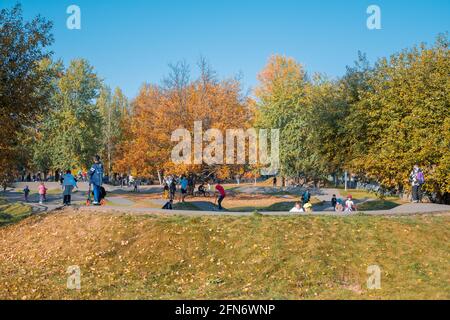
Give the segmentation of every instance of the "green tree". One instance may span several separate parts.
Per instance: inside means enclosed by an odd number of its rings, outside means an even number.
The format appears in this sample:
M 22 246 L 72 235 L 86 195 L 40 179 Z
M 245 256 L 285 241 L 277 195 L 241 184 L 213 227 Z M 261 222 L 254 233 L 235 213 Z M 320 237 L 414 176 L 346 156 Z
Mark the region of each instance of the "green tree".
M 34 126 L 39 116 L 47 110 L 51 96 L 49 86 L 53 76 L 48 69 L 40 67 L 41 60 L 51 57 L 51 53 L 47 48 L 52 44 L 53 40 L 51 33 L 52 24 L 39 16 L 26 23 L 23 19 L 21 5 L 17 5 L 12 8 L 0 10 L 0 117 L 0 180 L 5 183 L 17 172 L 18 167 L 25 165 L 20 149 L 27 130 Z
M 52 164 L 53 168 L 65 169 L 70 168 L 87 168 L 90 164 L 94 155 L 100 152 L 102 144 L 102 132 L 103 120 L 95 100 L 101 87 L 101 82 L 94 71 L 87 61 L 82 59 L 78 59 L 70 62 L 69 66 L 60 77 L 57 83 L 57 91 L 54 97 L 55 106 L 49 114 L 43 126 L 43 133 L 41 141 L 42 148 L 46 148 L 50 151 Z
M 296 176 L 307 175 L 309 170 L 309 160 L 305 150 L 305 141 L 307 138 L 305 114 L 307 114 L 305 96 L 308 89 L 308 85 L 305 72 L 302 66 L 292 59 L 281 56 L 272 56 L 265 68 L 258 76 L 260 83 L 256 90 L 257 103 L 256 118 L 256 127 L 268 129 L 280 129 L 280 153 L 281 169 L 280 174 L 284 176 Z
M 105 160 L 105 166 L 109 174 L 112 174 L 112 169 L 116 154 L 118 144 L 120 143 L 123 135 L 122 130 L 122 124 L 123 118 L 128 112 L 128 101 L 122 92 L 120 88 L 116 88 L 112 97 L 111 90 L 107 87 L 103 87 L 100 92 L 99 98 L 98 98 L 96 103 L 98 108 L 99 109 L 103 119 L 103 128 L 102 135 L 103 139 L 102 144 L 102 155 Z
M 450 192 L 448 181 L 450 174 L 449 156 L 450 148 L 449 141 L 450 79 L 449 81 L 450 67 L 448 35 L 441 35 L 433 46 L 429 47 L 424 45 L 403 51 L 388 58 L 380 59 L 370 72 L 367 81 L 368 89 L 360 92 L 360 100 L 351 105 L 351 116 L 345 123 L 354 130 L 349 130 L 349 135 L 358 147 L 349 164 L 356 170 L 363 173 L 368 177 L 379 181 L 384 187 L 409 190 L 408 174 L 415 163 L 423 167 L 427 180 L 424 187 L 427 191 L 435 193 L 441 199 Z

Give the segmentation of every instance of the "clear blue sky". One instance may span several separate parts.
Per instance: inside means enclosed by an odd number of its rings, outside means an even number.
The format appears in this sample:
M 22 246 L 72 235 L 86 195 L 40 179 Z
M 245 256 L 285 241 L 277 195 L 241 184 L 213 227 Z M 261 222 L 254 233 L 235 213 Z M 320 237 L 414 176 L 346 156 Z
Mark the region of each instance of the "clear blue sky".
M 21 0 L 27 18 L 39 13 L 54 22 L 55 43 L 53 49 L 55 58 L 62 58 L 66 64 L 70 59 L 81 57 L 88 59 L 108 85 L 121 87 L 129 98 L 134 98 L 143 82 L 158 83 L 168 71 L 167 64 L 185 59 L 192 67 L 201 55 L 206 57 L 221 77 L 233 76 L 241 71 L 246 89 L 255 86 L 257 73 L 262 69 L 270 55 L 277 53 L 293 57 L 303 64 L 309 72 L 321 72 L 333 77 L 341 76 L 345 71 L 345 66 L 353 63 L 359 50 L 366 53 L 371 61 L 421 42 L 432 43 L 438 33 L 450 31 L 450 0 L 335 0 L 311 1 L 293 0 L 102 0 Z M 382 30 L 369 30 L 366 26 L 366 9 L 371 3 L 381 7 Z M 70 30 L 66 28 L 66 8 L 73 3 L 81 8 L 82 30 Z M 0 7 L 11 6 L 18 0 L 0 0 Z

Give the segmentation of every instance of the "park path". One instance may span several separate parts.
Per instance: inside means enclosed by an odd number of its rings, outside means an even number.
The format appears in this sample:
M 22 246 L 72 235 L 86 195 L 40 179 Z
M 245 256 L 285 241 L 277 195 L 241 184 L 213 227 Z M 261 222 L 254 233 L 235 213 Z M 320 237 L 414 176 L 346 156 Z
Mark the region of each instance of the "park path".
M 110 188 L 110 196 L 106 199 L 112 204 L 99 207 L 87 207 L 83 204 L 86 198 L 86 192 L 81 191 L 75 192 L 72 196 L 73 207 L 82 210 L 90 210 L 106 212 L 121 212 L 135 214 L 147 214 L 158 213 L 182 215 L 220 215 L 243 216 L 253 215 L 249 212 L 238 212 L 218 211 L 216 206 L 210 202 L 204 201 L 196 201 L 190 202 L 199 210 L 175 210 L 171 211 L 152 208 L 141 207 L 137 208 L 132 206 L 135 204 L 129 196 L 126 197 L 121 194 L 130 195 L 129 191 L 119 188 Z M 422 203 L 412 204 L 404 204 L 390 210 L 366 211 L 365 214 L 372 215 L 393 215 L 439 213 L 443 212 L 450 213 L 450 206 L 428 203 Z M 327 188 L 317 191 L 313 191 L 312 195 L 324 203 L 314 206 L 314 210 L 313 215 L 328 215 L 343 216 L 349 214 L 338 213 L 334 212 L 330 201 L 333 193 L 340 197 L 339 190 L 331 188 Z M 57 194 L 51 194 L 47 195 L 48 201 L 41 205 L 38 202 L 38 195 L 33 192 L 28 203 L 32 208 L 34 213 L 39 213 L 48 212 L 62 208 L 62 192 Z M 23 193 L 15 191 L 15 189 L 10 189 L 5 193 L 0 193 L 1 196 L 10 202 L 23 202 Z M 141 194 L 147 193 L 152 194 L 160 191 L 160 187 L 156 186 L 152 186 L 142 190 Z M 282 215 L 293 215 L 287 212 L 261 212 L 261 214 L 277 216 Z M 87 186 L 81 186 L 80 190 L 87 189 Z M 161 208 L 166 200 L 161 200 Z M 159 200 L 153 199 L 154 202 Z
M 182 210 L 166 210 L 150 208 L 135 208 L 125 207 L 103 206 L 98 207 L 74 206 L 74 209 L 80 212 L 90 212 L 121 215 L 125 214 L 138 215 L 151 215 L 153 214 L 167 216 L 251 216 L 255 214 L 251 212 L 210 211 Z M 402 206 L 397 207 L 397 210 L 390 210 L 368 211 L 364 212 L 365 215 L 374 216 L 399 216 L 423 214 L 441 214 L 450 215 L 450 206 L 446 205 L 428 204 L 414 204 L 413 206 L 405 205 L 407 207 L 401 208 Z M 359 215 L 359 212 L 346 213 L 330 211 L 315 211 L 311 213 L 299 213 L 277 212 L 267 212 L 261 211 L 259 214 L 269 216 L 334 216 L 338 217 L 355 216 Z

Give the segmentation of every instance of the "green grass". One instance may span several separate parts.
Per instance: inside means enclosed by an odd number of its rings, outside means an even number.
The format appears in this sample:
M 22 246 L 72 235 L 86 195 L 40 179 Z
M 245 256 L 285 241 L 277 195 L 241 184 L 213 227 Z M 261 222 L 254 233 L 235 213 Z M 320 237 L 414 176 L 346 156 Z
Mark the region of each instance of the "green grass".
M 353 198 L 358 200 L 363 199 L 379 199 L 377 196 L 377 194 L 370 192 L 364 190 L 352 189 L 345 190 L 345 188 L 338 188 L 340 194 L 342 198 L 343 198 L 347 197 L 348 194 L 352 195 Z
M 294 204 L 298 201 L 285 201 L 281 202 L 278 202 L 268 206 L 253 206 L 231 207 L 227 207 L 227 211 L 234 212 L 251 212 L 255 211 L 276 212 L 288 212 L 296 205 Z M 314 206 L 321 205 L 323 202 L 318 199 L 314 197 L 312 197 L 310 203 Z
M 28 217 L 31 215 L 32 211 L 31 207 L 25 204 L 21 203 L 10 203 L 0 198 L 0 227 L 18 222 L 23 219 Z
M 392 201 L 378 199 L 378 200 L 369 201 L 362 203 L 358 205 L 358 210 L 368 211 L 377 210 L 389 210 L 394 208 L 400 205 L 399 203 Z
M 342 198 L 345 198 L 349 193 L 355 199 L 380 199 L 380 198 L 376 193 L 358 189 L 349 189 L 346 191 L 344 187 L 340 187 L 336 189 L 338 189 Z M 399 200 L 399 197 L 395 196 L 390 196 L 388 197 L 384 197 L 383 199 L 392 201 Z
M 351 189 L 347 190 L 346 192 L 344 188 L 338 188 L 339 192 L 340 192 L 341 198 L 345 198 L 348 194 L 352 195 L 353 199 L 357 201 L 364 201 L 364 202 L 357 204 L 358 210 L 372 211 L 375 210 L 389 210 L 398 206 L 404 203 L 399 197 L 394 196 L 381 198 L 377 196 L 377 194 L 363 190 Z M 365 201 L 370 200 L 372 201 Z
M 450 271 L 448 264 L 450 253 L 450 216 L 378 217 L 359 216 L 347 217 L 291 216 L 269 217 L 256 214 L 249 217 L 210 217 L 103 215 L 94 213 L 68 210 L 56 214 L 31 218 L 21 223 L 0 229 L 0 257 L 0 299 L 286 299 L 450 299 Z M 67 266 L 78 265 L 82 271 L 81 291 L 66 290 Z M 381 268 L 381 290 L 370 290 L 366 287 L 367 267 L 375 264 Z
M 178 202 L 173 204 L 173 209 L 176 210 L 182 210 L 195 211 L 200 210 L 198 207 L 193 204 L 189 202 Z

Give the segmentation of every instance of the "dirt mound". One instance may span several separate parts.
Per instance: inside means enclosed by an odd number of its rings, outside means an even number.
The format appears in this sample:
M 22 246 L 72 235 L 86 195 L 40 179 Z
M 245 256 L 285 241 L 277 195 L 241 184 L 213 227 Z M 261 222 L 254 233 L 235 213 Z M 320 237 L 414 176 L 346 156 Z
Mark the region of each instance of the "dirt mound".
M 0 228 L 0 299 L 190 299 L 260 299 L 283 298 L 287 299 L 396 298 L 448 298 L 448 281 L 450 274 L 448 266 L 450 231 L 450 216 L 401 218 L 361 217 L 342 218 L 324 217 L 193 217 L 135 216 L 68 209 L 56 213 L 28 218 L 17 224 Z M 378 264 L 382 271 L 382 289 L 373 291 L 366 289 L 367 266 Z M 71 266 L 77 266 L 81 272 L 81 290 L 67 290 L 67 269 Z

